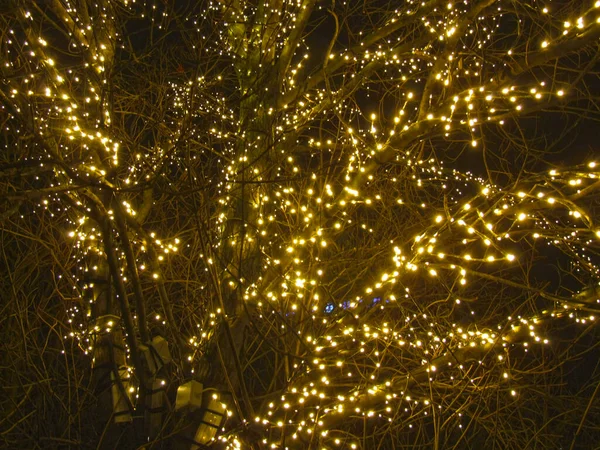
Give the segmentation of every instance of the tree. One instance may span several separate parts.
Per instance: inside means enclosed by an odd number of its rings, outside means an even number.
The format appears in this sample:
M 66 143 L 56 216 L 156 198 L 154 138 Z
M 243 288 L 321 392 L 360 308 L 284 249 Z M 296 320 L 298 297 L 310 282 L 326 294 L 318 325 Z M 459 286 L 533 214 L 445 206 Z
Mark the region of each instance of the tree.
M 2 437 L 5 446 L 152 447 L 227 446 L 234 448 L 564 448 L 588 448 L 598 440 L 597 357 L 599 175 L 589 144 L 597 117 L 599 2 L 478 0 L 470 1 L 402 1 L 238 0 L 157 2 L 128 0 L 10 0 L 2 12 L 2 158 L 0 162 L 3 308 Z M 183 397 L 198 388 L 203 400 L 186 405 Z

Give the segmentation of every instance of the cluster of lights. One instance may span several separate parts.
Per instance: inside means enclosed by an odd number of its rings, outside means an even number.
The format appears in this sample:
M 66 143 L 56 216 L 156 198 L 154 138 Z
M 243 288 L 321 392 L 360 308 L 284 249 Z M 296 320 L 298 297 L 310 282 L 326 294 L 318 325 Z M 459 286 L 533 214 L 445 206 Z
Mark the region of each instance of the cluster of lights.
M 399 411 L 408 416 L 434 414 L 443 407 L 432 393 L 439 384 L 499 389 L 509 397 L 519 396 L 507 352 L 549 344 L 549 338 L 537 325 L 564 318 L 583 324 L 595 321 L 592 307 L 564 293 L 541 293 L 513 275 L 523 266 L 522 254 L 543 243 L 573 257 L 577 271 L 597 279 L 600 272 L 594 257 L 600 231 L 580 201 L 593 192 L 600 179 L 597 163 L 539 174 L 506 189 L 467 171 L 447 168 L 435 158 L 424 159 L 420 138 L 429 134 L 449 139 L 466 134 L 469 147 L 480 148 L 485 139 L 484 126 L 497 126 L 567 97 L 569 85 L 559 79 L 510 84 L 506 80 L 532 69 L 520 60 L 525 43 L 504 52 L 504 65 L 464 53 L 469 48 L 486 48 L 500 32 L 503 7 L 492 7 L 493 2 L 406 2 L 375 35 L 360 34 L 347 48 L 328 48 L 321 71 L 308 74 L 312 56 L 307 43 L 288 48 L 296 27 L 308 21 L 307 2 L 293 0 L 279 10 L 208 1 L 207 12 L 186 19 L 206 53 L 234 63 L 241 101 L 231 103 L 232 77 L 223 66 L 189 77 L 185 70 L 168 79 L 168 116 L 152 149 L 129 149 L 114 129 L 120 125 L 105 91 L 117 43 L 124 45 L 111 8 L 102 6 L 86 23 L 75 8 L 54 11 L 70 31 L 72 44 L 85 56 L 76 68 L 60 63 L 61 54 L 52 55 L 52 34 L 37 35 L 26 25 L 19 31 L 9 30 L 7 69 L 17 74 L 7 85 L 11 120 L 18 122 L 29 106 L 36 116 L 32 130 L 12 129 L 19 135 L 31 133 L 44 138 L 32 145 L 32 161 L 54 164 L 49 188 L 35 208 L 66 219 L 62 225 L 74 248 L 76 273 L 63 274 L 83 303 L 72 302 L 66 339 L 77 339 L 84 352 L 93 354 L 95 338 L 121 327 L 124 318 L 107 314 L 95 317 L 97 273 L 105 274 L 106 218 L 116 251 L 119 279 L 128 286 L 141 283 L 167 305 L 166 280 L 192 277 L 211 298 L 199 300 L 205 314 L 191 327 L 169 331 L 183 334 L 181 348 L 191 377 L 215 337 L 242 311 L 261 319 L 258 327 L 296 350 L 282 394 L 245 421 L 264 430 L 265 444 L 276 446 L 286 438 L 356 448 L 360 445 L 341 431 L 344 417 L 392 422 Z M 480 312 L 470 292 L 484 282 L 542 296 L 549 308 L 513 318 L 516 302 L 498 308 L 493 323 Z M 541 66 L 547 55 L 598 32 L 600 1 L 579 17 L 566 22 L 558 36 L 546 36 L 530 59 Z M 176 202 L 208 191 L 207 217 L 161 218 L 173 227 L 142 223 L 158 197 L 175 193 Z M 397 104 L 391 114 L 364 113 L 350 94 L 377 75 L 396 89 Z M 152 4 L 124 0 L 120 6 L 151 20 L 158 33 L 169 27 L 170 13 Z M 382 238 L 382 226 L 375 217 L 384 210 L 390 219 L 424 217 L 416 234 L 400 234 L 398 225 Z M 280 87 L 262 83 L 257 68 L 274 66 L 282 70 Z M 172 310 L 148 318 L 153 327 L 177 327 Z M 357 280 L 346 280 L 339 254 L 366 259 L 347 271 Z M 208 40 L 203 15 L 220 17 L 224 24 Z M 232 448 L 242 448 L 242 438 L 226 426 L 220 439 Z M 353 255 L 348 240 L 364 242 L 370 255 Z M 174 277 L 173 270 L 186 260 L 198 272 Z M 412 42 L 397 31 L 408 24 L 419 31 Z M 41 21 L 36 12 L 22 11 L 23 25 Z M 261 11 L 264 26 L 242 27 Z M 28 73 L 17 54 L 41 70 Z M 542 16 L 552 12 L 534 2 Z M 332 125 L 315 130 L 326 117 Z M 148 187 L 167 185 L 159 194 Z M 115 199 L 98 200 L 108 191 Z M 422 282 L 432 289 L 425 298 Z M 137 376 L 130 361 L 129 378 Z M 342 83 L 329 76 L 342 73 Z

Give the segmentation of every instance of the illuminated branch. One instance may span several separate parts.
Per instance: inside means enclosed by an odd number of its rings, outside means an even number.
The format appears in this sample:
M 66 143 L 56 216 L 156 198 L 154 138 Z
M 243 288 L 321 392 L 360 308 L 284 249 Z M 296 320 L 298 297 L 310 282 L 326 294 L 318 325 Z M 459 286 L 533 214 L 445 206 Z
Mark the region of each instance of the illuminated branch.
M 278 85 L 282 84 L 287 73 L 293 57 L 303 36 L 303 33 L 311 16 L 316 0 L 304 0 L 299 7 L 300 12 L 294 23 L 294 27 L 281 52 L 277 65 L 277 72 L 279 75 Z
M 138 316 L 137 321 L 140 333 L 140 337 L 143 343 L 150 342 L 150 337 L 147 328 L 146 306 L 138 273 L 137 266 L 131 243 L 129 239 L 125 216 L 122 205 L 115 201 L 115 218 L 120 238 L 123 244 L 123 248 L 126 258 L 128 271 L 132 281 L 136 305 L 136 311 Z

